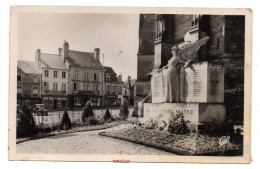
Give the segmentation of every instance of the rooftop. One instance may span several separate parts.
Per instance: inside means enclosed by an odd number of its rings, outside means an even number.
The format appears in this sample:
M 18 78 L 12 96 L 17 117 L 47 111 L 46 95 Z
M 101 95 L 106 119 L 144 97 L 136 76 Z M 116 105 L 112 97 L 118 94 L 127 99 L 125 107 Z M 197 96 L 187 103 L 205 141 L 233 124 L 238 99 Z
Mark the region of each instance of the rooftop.
M 110 75 L 110 82 L 118 82 L 117 75 L 114 71 L 112 67 L 104 66 L 106 73 Z
M 28 61 L 18 60 L 17 63 L 17 67 L 25 73 L 36 74 L 41 74 L 40 69 L 40 68 L 36 62 L 32 61 Z
M 68 69 L 64 63 L 63 64 L 62 59 L 61 57 L 63 56 L 54 54 L 41 53 L 41 62 L 43 66 L 43 67 L 48 68 L 63 69 Z
M 93 68 L 102 70 L 104 69 L 102 65 L 99 61 L 95 59 L 94 54 L 93 52 L 85 52 L 69 50 L 69 56 L 65 58 L 69 63 L 70 66 L 75 67 L 89 68 Z

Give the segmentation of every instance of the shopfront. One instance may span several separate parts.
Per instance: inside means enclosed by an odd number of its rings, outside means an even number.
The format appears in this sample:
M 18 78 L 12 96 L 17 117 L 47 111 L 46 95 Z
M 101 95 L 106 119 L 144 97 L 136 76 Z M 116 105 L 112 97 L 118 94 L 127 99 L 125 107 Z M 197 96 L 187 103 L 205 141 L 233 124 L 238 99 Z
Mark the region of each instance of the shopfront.
M 46 109 L 51 110 L 55 110 L 66 109 L 67 107 L 67 101 L 68 103 L 67 99 L 68 100 L 67 96 L 43 96 L 42 98 L 42 102 L 45 106 Z

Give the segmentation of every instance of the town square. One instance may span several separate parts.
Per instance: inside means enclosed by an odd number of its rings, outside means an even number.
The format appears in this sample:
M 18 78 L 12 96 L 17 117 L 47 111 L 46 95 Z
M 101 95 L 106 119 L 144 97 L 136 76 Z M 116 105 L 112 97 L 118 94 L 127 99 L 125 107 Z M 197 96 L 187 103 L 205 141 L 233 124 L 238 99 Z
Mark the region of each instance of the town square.
M 189 156 L 215 156 L 240 157 L 244 155 L 244 116 L 245 50 L 245 15 L 174 14 L 142 13 L 129 14 L 123 13 L 20 13 L 18 17 L 18 27 L 16 79 L 16 154 L 75 154 L 146 155 Z

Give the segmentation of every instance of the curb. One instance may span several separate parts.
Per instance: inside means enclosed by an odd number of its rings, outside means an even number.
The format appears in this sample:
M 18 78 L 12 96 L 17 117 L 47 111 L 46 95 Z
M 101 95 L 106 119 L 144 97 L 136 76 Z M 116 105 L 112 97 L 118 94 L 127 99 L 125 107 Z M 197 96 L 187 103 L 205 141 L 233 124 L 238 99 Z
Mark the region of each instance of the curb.
M 72 131 L 67 131 L 60 133 L 49 133 L 38 135 L 33 136 L 29 138 L 26 138 L 22 140 L 18 141 L 16 141 L 16 144 L 19 144 L 27 141 L 34 140 L 47 137 L 58 135 L 67 134 L 79 132 L 91 131 L 100 130 L 111 128 L 119 125 L 129 123 L 127 122 L 123 123 L 121 123 L 111 126 L 105 126 L 100 128 L 92 129 L 88 129 Z

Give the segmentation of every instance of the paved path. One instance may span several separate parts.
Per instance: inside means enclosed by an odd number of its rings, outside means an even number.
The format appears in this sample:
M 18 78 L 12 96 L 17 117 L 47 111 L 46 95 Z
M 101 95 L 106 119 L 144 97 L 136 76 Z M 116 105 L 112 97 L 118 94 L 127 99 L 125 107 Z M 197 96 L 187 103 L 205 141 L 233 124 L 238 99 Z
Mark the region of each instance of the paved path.
M 68 134 L 64 134 L 40 139 L 36 140 L 27 141 L 19 144 L 17 144 L 17 153 L 34 154 L 109 154 L 138 155 L 174 155 L 170 153 L 156 149 L 137 144 L 126 141 L 121 140 L 103 136 L 99 136 L 98 133 L 102 131 L 107 131 L 114 130 L 125 126 L 117 126 L 112 128 L 108 129 L 93 131 L 81 132 Z

